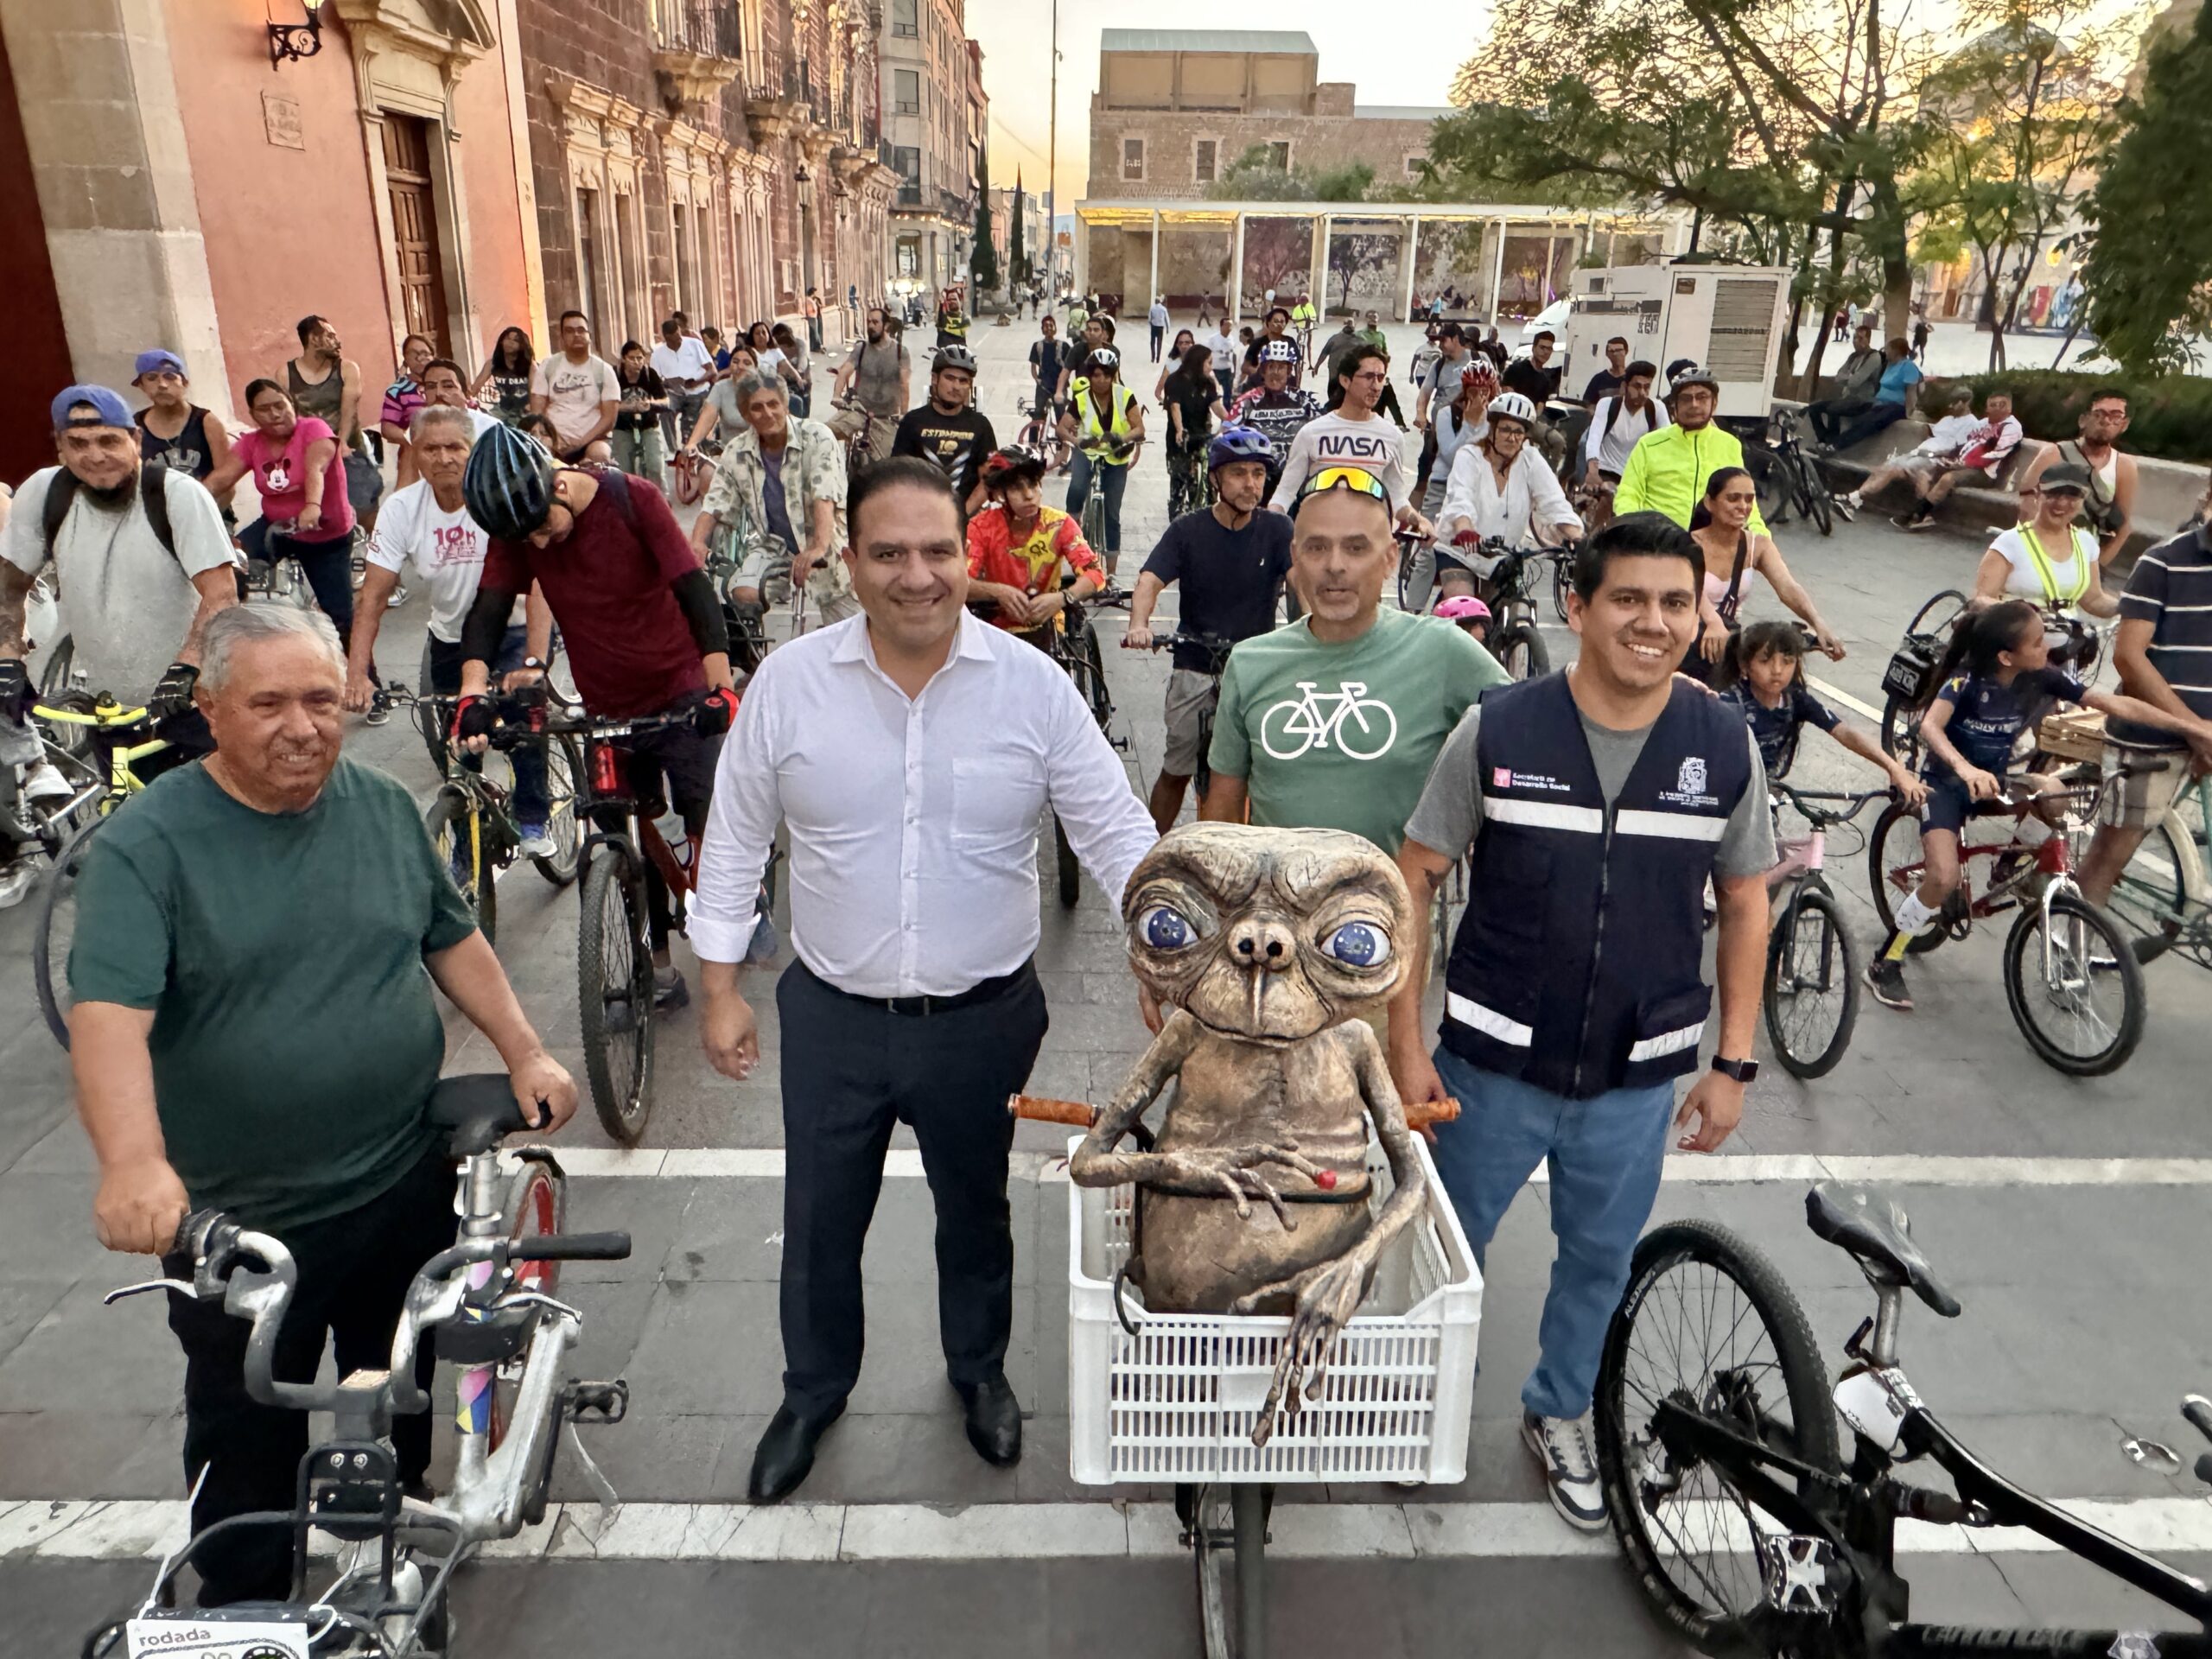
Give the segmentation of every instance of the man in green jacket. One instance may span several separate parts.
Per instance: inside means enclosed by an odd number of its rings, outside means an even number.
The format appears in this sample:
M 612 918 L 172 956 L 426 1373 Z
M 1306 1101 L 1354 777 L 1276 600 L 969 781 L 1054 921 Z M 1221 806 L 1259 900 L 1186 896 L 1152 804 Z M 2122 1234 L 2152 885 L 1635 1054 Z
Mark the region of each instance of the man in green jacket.
M 1674 423 L 1649 433 L 1631 449 L 1615 496 L 1615 513 L 1656 510 L 1687 530 L 1694 508 L 1704 496 L 1707 480 L 1718 468 L 1745 466 L 1742 445 L 1736 436 L 1713 423 L 1719 388 L 1717 379 L 1706 368 L 1685 368 L 1673 381 L 1669 401 Z M 1767 534 L 1767 526 L 1755 506 L 1747 526 L 1754 534 Z

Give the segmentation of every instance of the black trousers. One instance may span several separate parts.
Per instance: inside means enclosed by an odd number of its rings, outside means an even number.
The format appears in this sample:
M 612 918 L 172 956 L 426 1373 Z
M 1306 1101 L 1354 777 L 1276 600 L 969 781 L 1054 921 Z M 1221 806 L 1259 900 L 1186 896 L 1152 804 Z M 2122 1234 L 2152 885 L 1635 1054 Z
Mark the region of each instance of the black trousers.
M 391 1189 L 358 1209 L 280 1234 L 299 1268 L 298 1287 L 278 1338 L 274 1370 L 276 1380 L 310 1383 L 320 1367 L 327 1338 L 334 1339 L 337 1372 L 385 1369 L 404 1294 L 417 1269 L 455 1238 L 454 1166 L 435 1151 L 420 1160 Z M 188 1488 L 208 1470 L 191 1516 L 195 1534 L 231 1516 L 293 1509 L 298 1465 L 309 1448 L 307 1414 L 257 1404 L 245 1394 L 243 1371 L 250 1325 L 213 1306 L 171 1295 L 168 1319 L 186 1355 L 184 1465 Z M 289 1592 L 293 1537 L 287 1527 L 240 1527 L 194 1554 L 203 1606 L 283 1598 Z M 429 1412 L 396 1416 L 391 1437 L 402 1479 L 419 1482 L 431 1459 L 431 1419 Z M 416 1380 L 427 1388 L 434 1369 L 430 1340 L 426 1336 L 417 1351 Z M 173 1258 L 163 1264 L 170 1276 L 189 1278 L 190 1262 Z
M 819 1421 L 842 1405 L 860 1376 L 864 1344 L 861 1256 L 894 1124 L 904 1122 L 916 1135 L 935 1207 L 940 1338 L 950 1380 L 957 1385 L 978 1384 L 1001 1373 L 1010 1335 L 1014 1255 L 1007 1187 L 1013 1124 L 1005 1103 L 1027 1081 L 1049 1021 L 1042 987 L 1027 963 L 991 995 L 950 1012 L 901 1014 L 845 995 L 797 963 L 779 981 L 786 1172 L 780 1320 L 785 1354 L 785 1403 L 800 1415 Z

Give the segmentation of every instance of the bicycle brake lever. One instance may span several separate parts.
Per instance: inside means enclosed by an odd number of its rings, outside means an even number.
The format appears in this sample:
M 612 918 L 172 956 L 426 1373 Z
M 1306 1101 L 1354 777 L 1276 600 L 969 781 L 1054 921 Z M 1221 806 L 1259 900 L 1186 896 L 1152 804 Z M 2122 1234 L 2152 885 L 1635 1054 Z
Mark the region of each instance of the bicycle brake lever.
M 102 1306 L 111 1306 L 128 1297 L 162 1290 L 175 1291 L 196 1299 L 196 1292 L 193 1284 L 164 1277 L 119 1287 L 104 1294 Z

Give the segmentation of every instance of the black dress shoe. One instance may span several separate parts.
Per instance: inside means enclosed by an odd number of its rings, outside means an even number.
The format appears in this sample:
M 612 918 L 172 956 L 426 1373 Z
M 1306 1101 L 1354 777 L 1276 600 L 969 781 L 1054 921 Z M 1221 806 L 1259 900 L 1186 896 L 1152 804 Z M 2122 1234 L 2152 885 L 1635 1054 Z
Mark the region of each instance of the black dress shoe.
M 954 1385 L 963 1402 L 966 1436 L 984 1461 L 1001 1468 L 1018 1463 L 1021 1452 L 1022 1429 L 1020 1404 L 1002 1374 L 977 1385 Z
M 842 1403 L 827 1417 L 817 1421 L 800 1416 L 787 1405 L 780 1406 L 758 1443 L 748 1480 L 747 1500 L 753 1503 L 776 1503 L 798 1488 L 810 1471 L 818 1439 L 844 1410 Z

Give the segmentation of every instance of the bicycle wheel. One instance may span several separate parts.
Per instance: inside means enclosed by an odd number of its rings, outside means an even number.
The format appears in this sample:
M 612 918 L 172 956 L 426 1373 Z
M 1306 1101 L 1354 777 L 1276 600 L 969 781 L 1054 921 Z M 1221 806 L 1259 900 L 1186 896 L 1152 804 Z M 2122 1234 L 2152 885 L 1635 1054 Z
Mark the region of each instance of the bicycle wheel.
M 2003 973 L 2008 1006 L 2031 1049 L 2052 1067 L 2074 1077 L 2104 1076 L 2130 1058 L 2140 1039 L 2147 1006 L 2143 975 L 2121 931 L 2106 913 L 2074 892 L 2054 894 L 2048 908 L 2026 904 L 2005 943 Z
M 647 944 L 646 910 L 642 871 L 627 844 L 604 844 L 585 868 L 580 902 L 579 968 L 580 983 L 579 1021 L 594 1108 L 606 1132 L 620 1145 L 635 1146 L 642 1137 L 651 1112 L 653 1027 L 653 971 Z
M 556 849 L 551 855 L 534 855 L 532 861 L 543 878 L 557 887 L 565 887 L 576 879 L 585 831 L 577 814 L 578 781 L 582 773 L 582 755 L 573 738 L 561 735 L 549 738 L 546 743 L 546 777 L 549 807 L 546 829 Z
M 1080 865 L 1058 815 L 1055 812 L 1052 817 L 1056 850 L 1057 893 L 1061 906 L 1065 909 L 1073 909 L 1080 899 Z
M 1822 891 L 1801 891 L 1789 902 L 1774 930 L 1769 953 L 1763 1002 L 1765 1025 L 1771 1046 L 1785 1069 L 1802 1079 L 1824 1076 L 1835 1066 L 1847 1047 L 1855 1021 L 1859 993 L 1858 954 L 1832 898 Z
M 762 617 L 758 611 L 740 612 L 736 607 L 725 602 L 724 610 L 727 638 L 733 667 L 740 677 L 748 677 L 757 671 L 766 652 L 767 646 L 762 629 Z
M 1906 893 L 1916 888 L 1924 871 L 1921 839 L 1921 824 L 1917 810 L 1901 803 L 1892 803 L 1882 814 L 1868 840 L 1869 889 L 1883 929 L 1884 946 L 1896 930 L 1895 908 Z M 1948 938 L 1948 926 L 1938 921 L 1913 938 L 1907 946 L 1909 954 L 1923 955 L 1938 949 Z
M 1103 493 L 1103 479 L 1094 476 L 1090 493 L 1085 501 L 1080 518 L 1079 526 L 1084 540 L 1103 562 L 1104 556 L 1105 522 Z
M 94 817 L 73 835 L 53 861 L 42 885 L 33 959 L 34 976 L 41 1009 L 51 1033 L 66 1051 L 71 1046 L 67 1017 L 73 1001 L 67 978 L 67 963 L 74 930 L 75 889 L 88 842 L 107 820 Z
M 1892 695 L 1886 698 L 1881 723 L 1880 741 L 1884 752 L 1900 760 L 1908 769 L 1917 770 L 1921 760 L 1923 744 L 1919 734 L 1919 722 L 1923 711 Z
M 1075 659 L 1086 671 L 1078 676 L 1078 689 L 1082 690 L 1095 721 L 1103 733 L 1109 730 L 1115 712 L 1103 664 L 1103 649 L 1096 632 L 1087 617 L 1082 620 L 1079 631 L 1070 640 Z
M 2188 903 L 2180 873 L 2186 867 L 2174 816 L 2170 814 L 2150 830 L 2113 888 L 2106 907 L 2108 914 L 2133 936 L 2139 961 L 2148 963 L 2170 950 L 2181 935 Z
M 1272 1488 L 1255 1484 L 1177 1485 L 1174 1495 L 1175 1510 L 1192 1557 L 1203 1651 L 1207 1659 L 1258 1659 L 1265 1651 L 1265 1542 L 1273 1497 Z
M 502 1219 L 503 1236 L 514 1240 L 556 1236 L 565 1230 L 565 1185 L 545 1163 L 532 1160 L 524 1161 L 510 1185 Z M 497 1451 L 514 1420 L 514 1407 L 526 1356 L 519 1355 L 494 1369 L 487 1427 L 488 1450 Z M 515 1287 L 552 1295 L 558 1294 L 559 1262 L 538 1262 L 515 1264 Z
M 442 788 L 425 815 L 425 828 L 440 861 L 474 914 L 486 942 L 496 944 L 497 871 L 492 855 L 493 827 L 490 816 L 476 796 L 459 785 L 450 784 Z
M 1795 454 L 1796 496 L 1801 516 L 1813 523 L 1823 537 L 1833 535 L 1834 519 L 1831 493 L 1815 459 L 1801 451 Z
M 1745 1240 L 1714 1224 L 1692 1220 L 1658 1227 L 1637 1246 L 1626 1294 L 1608 1329 L 1593 1404 L 1599 1468 L 1614 1531 L 1656 1614 L 1702 1651 L 1751 1650 L 1752 1627 L 1764 1595 L 1760 1523 L 1721 1471 L 1700 1462 L 1676 1462 L 1656 1431 L 1655 1410 L 1666 1399 L 1828 1474 L 1841 1467 L 1827 1372 L 1801 1306 L 1774 1267 Z M 1799 1496 L 1817 1507 L 1827 1493 L 1823 1482 L 1800 1480 Z
M 58 706 L 57 700 L 67 694 L 74 665 L 73 635 L 64 634 L 54 645 L 40 676 L 38 700 L 50 707 Z
M 1553 560 L 1553 602 L 1557 619 L 1563 626 L 1568 622 L 1567 600 L 1573 590 L 1573 558 L 1561 557 Z
M 1744 449 L 1744 466 L 1753 475 L 1757 505 L 1763 518 L 1770 524 L 1783 522 L 1790 503 L 1791 482 L 1777 454 L 1762 445 L 1751 445 Z
M 1500 629 L 1490 645 L 1494 656 L 1514 681 L 1523 681 L 1542 677 L 1549 672 L 1548 655 L 1538 629 L 1534 625 L 1513 624 Z

